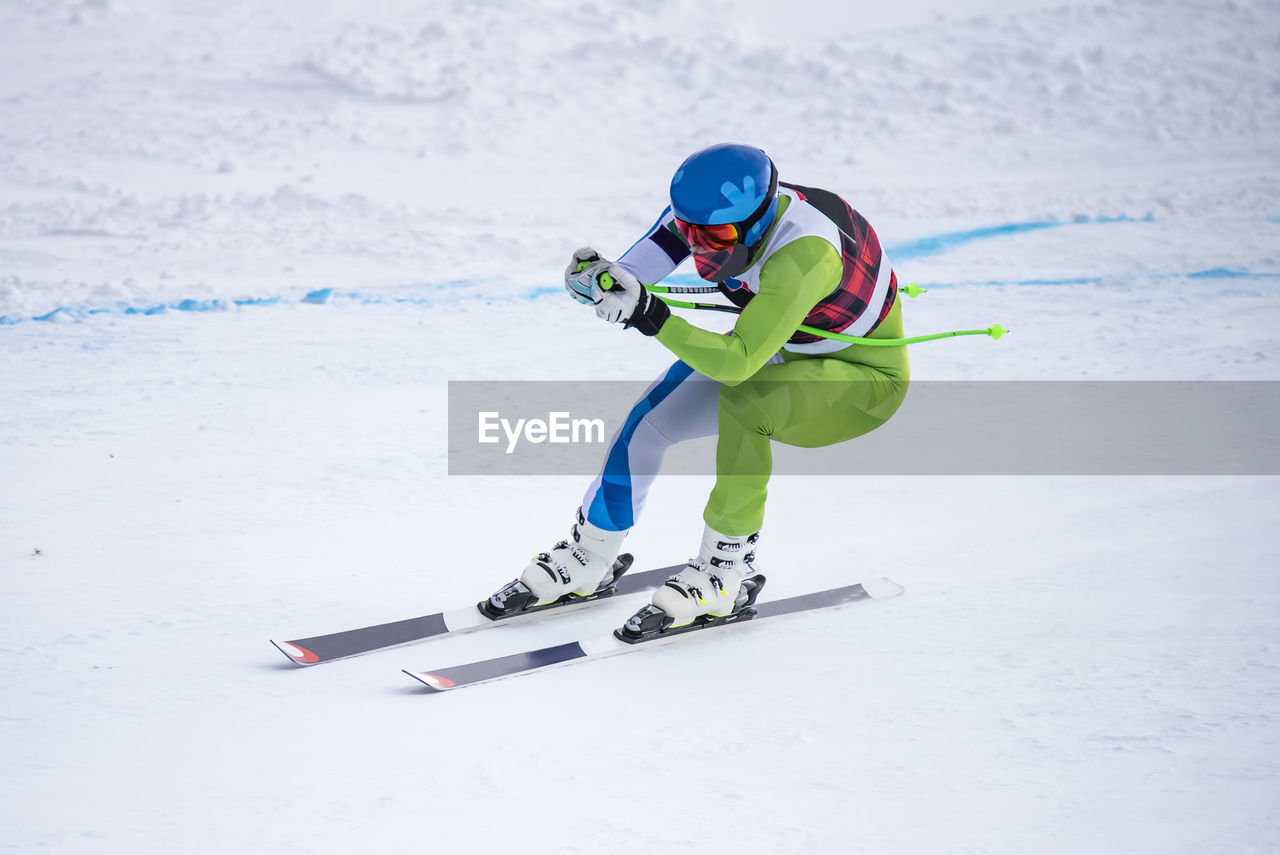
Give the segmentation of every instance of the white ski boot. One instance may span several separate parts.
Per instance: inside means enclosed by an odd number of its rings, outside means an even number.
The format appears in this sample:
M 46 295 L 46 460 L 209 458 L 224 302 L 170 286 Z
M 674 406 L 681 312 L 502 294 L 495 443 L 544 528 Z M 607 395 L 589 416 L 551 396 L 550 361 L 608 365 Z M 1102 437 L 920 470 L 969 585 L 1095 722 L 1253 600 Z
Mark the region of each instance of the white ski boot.
M 636 638 L 689 626 L 699 619 L 718 619 L 733 616 L 751 603 L 763 582 L 752 562 L 755 558 L 754 547 L 760 535 L 736 536 L 724 535 L 707 526 L 704 533 L 698 557 L 690 559 L 684 568 L 654 592 L 650 605 L 642 609 L 628 621 L 623 630 L 626 635 Z
M 612 581 L 614 565 L 627 531 L 607 531 L 589 523 L 578 508 L 576 522 L 571 531 L 571 538 L 556 543 L 550 551 L 537 554 L 518 578 L 497 592 L 480 608 L 493 618 L 553 603 L 571 594 L 583 597 L 596 593 L 603 583 Z

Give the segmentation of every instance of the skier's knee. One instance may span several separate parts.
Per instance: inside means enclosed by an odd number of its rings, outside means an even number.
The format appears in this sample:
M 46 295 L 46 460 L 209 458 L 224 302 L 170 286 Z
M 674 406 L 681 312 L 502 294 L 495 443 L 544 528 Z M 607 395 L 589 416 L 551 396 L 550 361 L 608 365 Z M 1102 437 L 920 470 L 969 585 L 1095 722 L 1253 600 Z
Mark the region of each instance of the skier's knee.
M 766 435 L 773 434 L 773 421 L 764 403 L 765 391 L 758 382 L 748 382 L 734 387 L 722 386 L 719 399 L 720 412 L 741 425 L 745 430 Z

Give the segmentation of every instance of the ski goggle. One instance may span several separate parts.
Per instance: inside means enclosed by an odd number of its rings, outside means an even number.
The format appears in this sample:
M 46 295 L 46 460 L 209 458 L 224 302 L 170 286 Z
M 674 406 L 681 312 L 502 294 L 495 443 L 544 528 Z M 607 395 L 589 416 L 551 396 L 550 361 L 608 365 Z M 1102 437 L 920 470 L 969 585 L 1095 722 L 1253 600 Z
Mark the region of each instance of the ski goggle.
M 693 251 L 705 253 L 719 252 L 730 248 L 740 241 L 741 233 L 738 224 L 724 224 L 710 225 L 690 223 L 677 217 L 673 219 L 676 228 Z

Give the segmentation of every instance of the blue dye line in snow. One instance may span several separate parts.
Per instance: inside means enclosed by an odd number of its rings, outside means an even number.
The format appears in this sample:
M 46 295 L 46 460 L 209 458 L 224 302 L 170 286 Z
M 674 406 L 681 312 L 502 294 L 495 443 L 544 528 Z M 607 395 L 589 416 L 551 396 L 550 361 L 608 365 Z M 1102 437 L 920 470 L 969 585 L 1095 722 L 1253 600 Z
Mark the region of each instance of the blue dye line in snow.
M 1103 276 L 1050 279 L 1039 278 L 1014 280 L 992 280 L 949 282 L 930 281 L 929 288 L 947 288 L 959 285 L 994 286 L 1057 286 L 1068 285 L 1101 284 L 1105 282 L 1130 281 L 1139 279 L 1158 280 L 1181 279 L 1196 280 L 1213 279 L 1252 280 L 1269 280 L 1280 279 L 1280 272 L 1257 272 L 1234 270 L 1223 268 L 1214 268 L 1207 270 L 1183 273 L 1110 274 Z M 1235 291 L 1217 291 L 1216 294 L 1243 293 Z
M 314 291 L 297 300 L 278 297 L 231 299 L 216 298 L 203 300 L 187 299 L 172 303 L 136 306 L 132 305 L 86 308 L 69 306 L 56 308 L 44 314 L 27 318 L 0 315 L 0 326 L 14 325 L 25 320 L 52 322 L 67 320 L 78 321 L 92 315 L 157 315 L 172 311 L 195 312 L 221 312 L 236 307 L 302 304 L 322 304 L 337 296 L 363 304 L 389 304 L 435 305 L 440 298 L 420 297 L 391 297 L 376 295 L 364 295 L 354 292 L 339 293 L 330 288 Z M 455 287 L 461 283 L 453 281 L 437 287 Z
M 1093 217 L 1079 216 L 1069 220 L 1052 220 L 1009 223 L 935 235 L 885 247 L 887 253 L 892 261 L 911 260 L 941 254 L 973 242 L 1023 233 L 1072 225 L 1154 222 L 1154 217 L 1149 214 L 1142 218 L 1120 217 Z
M 1260 272 L 1240 271 L 1223 268 L 1214 268 L 1207 270 L 1194 272 L 1186 274 L 1186 278 L 1193 279 L 1257 279 L 1280 278 L 1280 273 L 1272 272 Z
M 224 311 L 233 306 L 266 306 L 289 302 L 279 297 L 268 298 L 222 299 L 194 300 L 187 299 L 173 303 L 144 306 L 125 305 L 117 308 L 97 307 L 91 308 L 59 307 L 39 316 L 33 316 L 28 320 L 52 322 L 64 319 L 79 320 L 86 316 L 105 314 L 136 315 L 157 315 L 171 310 L 191 312 L 203 312 Z M 28 319 L 0 315 L 0 325 L 12 325 Z
M 325 304 L 336 298 L 366 304 L 434 305 L 440 297 L 395 297 L 335 291 L 329 287 L 310 292 L 296 301 L 280 297 L 233 299 L 183 300 L 175 303 L 134 306 L 81 308 L 68 306 L 59 307 L 42 315 L 30 317 L 0 316 L 0 326 L 14 325 L 25 320 L 53 322 L 63 320 L 77 321 L 87 316 L 103 314 L 132 315 L 156 315 L 169 311 L 200 312 L 226 311 L 232 307 L 310 304 Z M 910 260 L 944 253 L 973 242 L 1040 230 L 1074 225 L 1154 222 L 1154 217 L 1148 215 L 1142 218 L 1078 216 L 1070 220 L 1052 220 L 1009 223 L 924 237 L 885 248 L 892 261 Z M 931 282 L 928 287 L 947 287 L 956 284 L 995 285 L 1052 285 L 1097 284 L 1106 280 L 1131 279 L 1137 276 L 1120 274 L 1106 277 L 1081 277 L 1057 279 L 997 280 L 982 282 L 950 283 Z M 1237 270 L 1219 267 L 1185 274 L 1150 274 L 1145 278 L 1232 279 L 1280 279 L 1280 273 Z M 538 286 L 521 293 L 524 300 L 559 294 L 563 289 L 555 286 Z M 664 280 L 675 284 L 707 284 L 695 274 L 677 274 Z M 467 287 L 472 283 L 455 280 L 429 285 L 433 292 Z M 1266 217 L 1267 222 L 1280 222 L 1280 217 Z
M 169 311 L 202 312 L 226 311 L 233 306 L 318 305 L 328 303 L 335 297 L 365 305 L 390 304 L 425 306 L 438 305 L 440 298 L 422 297 L 394 297 L 344 292 L 339 294 L 328 288 L 311 292 L 296 301 L 278 297 L 229 300 L 184 300 L 177 303 L 148 306 L 126 306 L 119 308 L 92 308 L 60 307 L 42 315 L 29 318 L 0 315 L 0 326 L 11 326 L 26 320 L 50 322 L 65 321 L 77 322 L 91 315 L 158 315 Z M 970 280 L 954 282 L 934 281 L 927 283 L 929 288 L 947 288 L 959 285 L 995 286 L 1055 286 L 1100 284 L 1107 281 L 1123 281 L 1143 278 L 1157 280 L 1171 279 L 1210 280 L 1280 280 L 1280 272 L 1237 270 L 1219 267 L 1187 273 L 1112 274 L 1101 276 L 1007 280 Z M 523 292 L 519 297 L 532 300 L 561 294 L 564 288 L 553 286 L 538 286 Z M 694 274 L 679 274 L 663 280 L 673 284 L 707 284 Z
M 939 254 L 971 242 L 1043 229 L 1055 228 L 1065 224 L 1061 222 L 1051 221 L 1014 223 L 971 230 L 948 233 L 920 238 L 913 241 L 886 247 L 887 252 L 892 260 L 910 260 Z
M 546 286 L 538 286 L 527 291 L 522 295 L 527 299 L 535 299 L 547 296 L 551 296 L 564 293 L 564 287 Z M 667 277 L 671 280 L 679 277 Z
M 366 305 L 391 304 L 426 306 L 438 305 L 441 301 L 440 296 L 430 297 L 420 297 L 406 296 L 396 297 L 372 294 L 363 294 L 356 292 L 336 292 L 330 288 L 324 288 L 309 293 L 299 300 L 282 302 L 295 302 L 299 304 L 312 304 L 319 305 L 327 303 L 334 298 Z M 457 283 L 446 283 L 456 287 Z

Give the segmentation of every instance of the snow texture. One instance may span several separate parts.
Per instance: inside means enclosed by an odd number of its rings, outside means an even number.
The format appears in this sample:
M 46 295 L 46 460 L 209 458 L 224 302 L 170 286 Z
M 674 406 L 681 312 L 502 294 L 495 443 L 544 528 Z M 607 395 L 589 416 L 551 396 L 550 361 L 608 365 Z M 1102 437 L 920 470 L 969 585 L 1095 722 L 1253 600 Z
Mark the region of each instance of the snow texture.
M 905 307 L 908 335 L 1003 323 L 1004 340 L 958 339 L 912 349 L 916 379 L 1280 380 L 1280 2 L 907 0 L 879 10 L 832 3 L 706 0 L 254 3 L 241 0 L 11 0 L 0 7 L 0 806 L 0 853 L 573 852 L 1268 853 L 1280 850 L 1280 591 L 1276 477 L 775 478 L 760 555 L 774 597 L 886 575 L 907 589 L 894 599 L 430 698 L 400 674 L 600 634 L 640 601 L 307 669 L 292 668 L 267 643 L 468 604 L 498 587 L 565 532 L 584 485 L 578 477 L 447 478 L 446 380 L 650 378 L 672 358 L 651 340 L 604 325 L 560 292 L 560 270 L 581 243 L 618 255 L 661 211 L 672 169 L 694 148 L 729 138 L 763 145 L 787 179 L 838 190 L 874 223 L 901 277 L 931 290 Z M 644 567 L 677 562 L 696 547 L 709 478 L 659 478 L 648 514 L 627 542 Z M 687 315 L 722 330 L 731 318 Z

